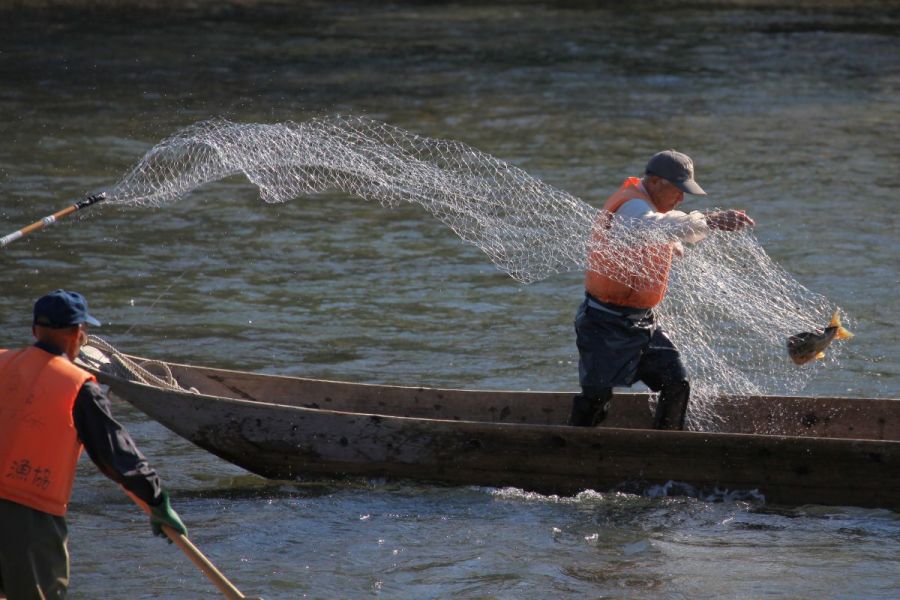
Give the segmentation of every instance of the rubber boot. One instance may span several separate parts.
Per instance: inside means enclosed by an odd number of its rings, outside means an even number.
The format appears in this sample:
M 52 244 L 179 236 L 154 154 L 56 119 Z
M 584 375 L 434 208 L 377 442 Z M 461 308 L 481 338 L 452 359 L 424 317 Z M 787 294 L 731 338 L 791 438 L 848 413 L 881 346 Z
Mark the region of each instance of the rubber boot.
M 681 381 L 663 386 L 658 401 L 653 423 L 654 429 L 683 430 L 690 392 L 690 387 L 688 381 Z
M 599 388 L 592 390 L 585 390 L 580 394 L 573 396 L 573 402 L 572 411 L 567 424 L 571 426 L 594 427 L 603 421 L 607 416 L 612 395 L 612 388 Z

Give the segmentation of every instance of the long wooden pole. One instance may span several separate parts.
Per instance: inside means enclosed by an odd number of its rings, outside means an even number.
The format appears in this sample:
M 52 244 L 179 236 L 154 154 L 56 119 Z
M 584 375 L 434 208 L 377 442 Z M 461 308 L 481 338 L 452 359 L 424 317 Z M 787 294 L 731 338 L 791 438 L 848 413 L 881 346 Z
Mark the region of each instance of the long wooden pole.
M 225 596 L 229 600 L 263 600 L 259 598 L 249 598 L 239 591 L 193 543 L 185 536 L 162 524 L 162 529 L 166 536 L 182 550 L 187 556 Z
M 209 559 L 185 536 L 165 525 L 161 525 L 162 532 L 184 552 L 184 553 L 225 596 L 229 600 L 263 600 L 258 597 L 247 597 L 223 575 Z M 126 493 L 147 515 L 151 514 L 151 509 L 145 502 L 127 490 L 123 489 Z
M 4 247 L 28 234 L 46 227 L 53 224 L 72 213 L 107 199 L 107 195 L 104 193 L 89 196 L 89 197 L 79 202 L 57 212 L 47 216 L 19 230 L 0 238 L 0 248 Z

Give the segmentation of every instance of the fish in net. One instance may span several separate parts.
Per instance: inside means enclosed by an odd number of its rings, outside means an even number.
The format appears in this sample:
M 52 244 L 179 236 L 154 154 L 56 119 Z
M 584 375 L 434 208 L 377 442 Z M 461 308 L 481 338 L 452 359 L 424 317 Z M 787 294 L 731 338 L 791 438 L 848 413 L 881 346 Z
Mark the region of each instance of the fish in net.
M 259 189 L 262 200 L 273 204 L 334 189 L 393 208 L 405 202 L 418 204 L 467 242 L 481 249 L 497 267 L 524 284 L 575 269 L 592 269 L 635 289 L 655 285 L 668 276 L 667 296 L 656 309 L 657 318 L 680 350 L 691 380 L 692 394 L 687 423 L 692 430 L 716 429 L 716 403 L 729 396 L 798 393 L 811 375 L 787 361 L 784 340 L 794 332 L 817 328 L 835 308 L 826 298 L 807 289 L 771 260 L 751 232 L 713 232 L 698 244 L 687 246 L 669 273 L 656 271 L 634 258 L 635 249 L 672 244 L 672 231 L 642 221 L 616 217 L 462 142 L 428 138 L 365 117 L 329 116 L 302 122 L 264 124 L 209 120 L 186 127 L 153 147 L 108 193 L 108 202 L 130 205 L 159 206 L 173 201 L 204 184 L 241 173 Z M 587 260 L 598 249 L 604 260 Z

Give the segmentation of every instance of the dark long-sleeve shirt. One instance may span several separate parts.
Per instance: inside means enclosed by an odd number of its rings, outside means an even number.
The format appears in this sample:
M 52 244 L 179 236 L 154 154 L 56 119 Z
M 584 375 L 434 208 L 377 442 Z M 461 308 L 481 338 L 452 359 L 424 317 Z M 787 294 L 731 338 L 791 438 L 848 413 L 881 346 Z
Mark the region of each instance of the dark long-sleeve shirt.
M 112 416 L 109 399 L 103 390 L 96 382 L 88 381 L 80 389 L 74 404 L 72 414 L 75 427 L 79 438 L 90 458 L 102 473 L 151 506 L 160 503 L 161 485 L 157 474 L 137 447 L 129 434 L 121 424 Z M 38 342 L 36 346 L 48 352 L 59 355 L 65 354 L 49 344 Z

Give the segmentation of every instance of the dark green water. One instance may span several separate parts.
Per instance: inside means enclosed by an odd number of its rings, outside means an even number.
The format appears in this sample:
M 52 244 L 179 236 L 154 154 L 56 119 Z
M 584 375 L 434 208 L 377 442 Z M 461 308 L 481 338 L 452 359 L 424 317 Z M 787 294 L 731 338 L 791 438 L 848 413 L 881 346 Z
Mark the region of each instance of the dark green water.
M 857 337 L 842 347 L 839 361 L 819 366 L 804 394 L 899 397 L 897 191 L 900 187 L 900 11 L 896 3 L 612 3 L 555 5 L 531 3 L 324 3 L 248 4 L 186 10 L 0 10 L 0 236 L 116 181 L 148 148 L 177 129 L 215 115 L 246 122 L 299 121 L 316 114 L 364 114 L 428 136 L 463 140 L 595 205 L 661 147 L 676 147 L 695 157 L 698 179 L 711 194 L 692 208 L 743 207 L 757 220 L 757 236 L 770 255 L 803 284 L 845 308 Z M 210 185 L 163 209 L 103 207 L 0 250 L 0 347 L 28 344 L 31 303 L 56 286 L 82 290 L 104 322 L 103 335 L 125 351 L 184 362 L 356 381 L 487 388 L 574 389 L 577 375 L 571 323 L 582 285 L 577 271 L 521 287 L 418 207 L 392 209 L 334 194 L 266 206 L 247 182 L 235 179 Z M 895 598 L 899 583 L 900 526 L 893 512 L 813 507 L 783 509 L 750 503 L 585 494 L 573 499 L 539 497 L 508 490 L 427 487 L 378 482 L 267 483 L 194 448 L 119 402 L 115 408 L 167 482 L 195 540 L 244 591 L 271 598 L 703 598 Z M 129 501 L 84 460 L 70 509 L 73 598 L 214 598 L 218 595 L 182 556 L 153 537 Z

